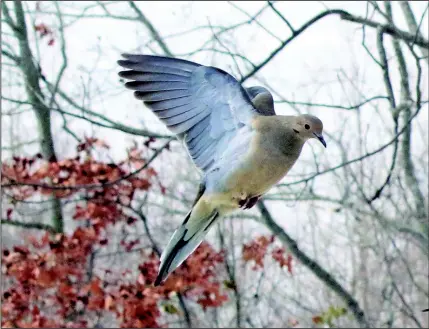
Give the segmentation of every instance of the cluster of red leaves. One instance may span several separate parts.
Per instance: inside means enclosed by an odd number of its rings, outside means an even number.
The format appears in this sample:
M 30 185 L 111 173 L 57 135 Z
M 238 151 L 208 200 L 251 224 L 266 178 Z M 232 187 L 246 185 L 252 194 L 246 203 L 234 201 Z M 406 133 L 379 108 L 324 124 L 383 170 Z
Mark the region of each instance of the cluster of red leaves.
M 226 295 L 221 292 L 221 283 L 216 279 L 217 275 L 216 268 L 218 264 L 223 262 L 223 254 L 217 252 L 207 243 L 203 242 L 189 258 L 185 261 L 181 267 L 171 274 L 164 284 L 154 288 L 153 283 L 158 273 L 159 259 L 157 255 L 153 252 L 148 256 L 146 261 L 139 265 L 139 274 L 135 283 L 121 284 L 118 289 L 113 290 L 109 295 L 105 305 L 105 308 L 116 312 L 116 316 L 120 321 L 122 327 L 133 328 L 137 328 L 148 327 L 153 328 L 159 326 L 158 319 L 161 314 L 158 306 L 160 301 L 167 300 L 178 293 L 195 302 L 201 305 L 204 310 L 209 307 L 216 307 L 221 305 L 228 299 Z
M 95 160 L 89 151 L 95 147 L 109 148 L 106 144 L 96 139 L 88 138 L 77 146 L 78 155 L 73 158 L 69 158 L 55 162 L 43 160 L 40 154 L 30 157 L 14 157 L 12 163 L 2 165 L 2 184 L 19 182 L 16 189 L 11 190 L 17 194 L 13 196 L 20 200 L 25 199 L 37 192 L 48 195 L 54 194 L 57 198 L 67 197 L 88 185 L 97 184 L 101 187 L 93 186 L 87 199 L 105 198 L 112 202 L 119 202 L 126 206 L 130 204 L 136 190 L 148 190 L 152 184 L 150 179 L 157 176 L 156 170 L 150 167 L 138 174 L 116 183 L 120 179 L 130 173 L 134 169 L 138 169 L 146 163 L 141 149 L 137 157 L 135 148 L 131 150 L 127 159 L 118 163 L 106 163 Z M 54 189 L 47 187 L 52 184 L 62 188 Z M 33 186 L 24 187 L 20 184 L 32 184 Z
M 45 24 L 43 23 L 39 23 L 41 24 L 36 24 L 34 27 L 35 31 L 39 33 L 39 38 L 48 37 L 48 46 L 53 46 L 55 42 L 55 38 L 52 29 Z
M 223 252 L 217 253 L 214 250 L 208 243 L 203 242 L 189 258 L 167 279 L 163 286 L 164 291 L 167 295 L 171 291 L 183 293 L 187 297 L 196 298 L 196 302 L 202 306 L 204 310 L 208 307 L 216 307 L 221 305 L 228 300 L 227 295 L 221 293 L 221 282 L 217 280 L 218 272 L 216 265 L 223 263 L 224 259 Z
M 4 292 L 2 299 L 2 327 L 86 327 L 90 325 L 88 319 L 96 312 L 113 312 L 122 328 L 151 328 L 160 327 L 159 320 L 161 313 L 159 306 L 160 301 L 169 299 L 172 293 L 180 293 L 200 304 L 203 308 L 220 306 L 227 300 L 227 296 L 221 293 L 220 283 L 216 279 L 216 264 L 223 262 L 223 255 L 214 251 L 209 244 L 203 243 L 180 268 L 169 277 L 164 285 L 157 287 L 152 286 L 157 274 L 159 258 L 152 252 L 138 268 L 140 273 L 134 282 L 126 282 L 122 279 L 107 279 L 103 280 L 96 276 L 89 278 L 86 269 L 89 254 L 97 240 L 94 228 L 78 228 L 70 238 L 62 234 L 50 235 L 46 233 L 40 240 L 32 238 L 30 248 L 21 246 L 8 250 L 4 249 L 2 257 L 3 273 L 6 277 L 14 279 L 16 284 Z
M 77 147 L 78 156 L 60 161 L 46 161 L 39 155 L 24 158 L 16 157 L 11 162 L 2 164 L 2 183 L 6 186 L 8 194 L 17 200 L 24 200 L 34 196 L 53 194 L 59 198 L 67 199 L 83 190 L 85 198 L 74 209 L 73 220 L 87 220 L 87 227 L 79 227 L 71 235 L 47 233 L 40 238 L 29 236 L 26 245 L 2 251 L 2 271 L 9 285 L 2 297 L 2 327 L 86 327 L 94 325 L 98 314 L 105 312 L 114 314 L 121 327 L 160 327 L 160 303 L 171 298 L 177 292 L 201 305 L 203 309 L 219 306 L 227 300 L 227 296 L 221 292 L 221 286 L 215 266 L 223 262 L 223 254 L 216 252 L 208 243 L 203 243 L 163 285 L 155 288 L 152 284 L 158 272 L 159 258 L 154 252 L 143 256 L 143 263 L 138 266 L 139 276 L 135 279 L 124 280 L 124 273 L 112 273 L 109 269 L 103 278 L 88 273 L 91 252 L 108 244 L 106 229 L 119 223 L 133 225 L 138 219 L 127 214 L 137 191 L 153 188 L 153 180 L 158 179 L 156 170 L 149 167 L 126 179 L 120 179 L 146 164 L 145 151 L 135 145 L 129 150 L 127 160 L 114 164 L 94 160 L 93 151 L 97 148 L 108 149 L 107 145 L 100 140 L 88 138 Z M 127 241 L 120 241 L 126 252 L 139 243 L 138 239 Z M 51 190 L 49 184 L 68 188 Z M 12 207 L 7 212 L 8 219 L 13 220 Z M 83 188 L 89 184 L 97 186 L 91 189 Z M 143 145 L 147 149 L 152 140 Z
M 268 237 L 263 235 L 257 237 L 253 240 L 243 246 L 242 255 L 244 261 L 247 262 L 252 261 L 256 264 L 251 269 L 256 270 L 264 267 L 264 261 L 265 257 L 268 253 L 269 247 L 273 245 L 275 238 L 274 234 Z M 274 247 L 271 251 L 271 257 L 278 263 L 282 269 L 285 265 L 290 274 L 292 274 L 292 257 L 289 253 L 285 258 L 285 248 L 281 247 Z
M 273 259 L 277 261 L 282 269 L 285 265 L 287 269 L 287 270 L 291 275 L 292 273 L 292 256 L 293 255 L 289 254 L 285 257 L 285 248 L 283 247 L 276 247 L 271 253 Z
M 79 228 L 70 236 L 46 233 L 41 239 L 29 238 L 30 246 L 15 246 L 12 250 L 2 249 L 2 271 L 4 276 L 13 280 L 14 284 L 2 294 L 2 327 L 86 327 L 87 321 L 78 317 L 78 301 L 85 296 L 85 270 L 88 257 L 98 238 L 94 228 Z M 91 294 L 87 305 L 94 304 L 95 294 Z

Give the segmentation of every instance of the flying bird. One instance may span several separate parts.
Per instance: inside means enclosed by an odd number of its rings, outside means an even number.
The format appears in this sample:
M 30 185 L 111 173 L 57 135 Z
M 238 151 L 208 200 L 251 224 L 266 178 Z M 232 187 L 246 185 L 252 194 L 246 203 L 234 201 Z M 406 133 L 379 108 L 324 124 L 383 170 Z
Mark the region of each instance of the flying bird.
M 119 72 L 119 76 L 130 81 L 125 83 L 126 87 L 133 90 L 136 98 L 140 100 L 183 142 L 191 158 L 201 174 L 201 180 L 196 199 L 181 225 L 175 231 L 161 255 L 159 272 L 154 284 L 159 285 L 173 271 L 200 245 L 210 228 L 223 216 L 239 209 L 248 209 L 254 206 L 260 197 L 284 177 L 297 160 L 306 141 L 315 138 L 327 147 L 322 134 L 323 126 L 321 119 L 308 114 L 293 116 L 275 115 L 273 96 L 266 88 L 257 86 L 245 88 L 231 75 L 216 67 L 205 66 L 186 60 L 165 57 L 146 55 L 122 54 L 124 58 L 117 63 L 127 70 Z

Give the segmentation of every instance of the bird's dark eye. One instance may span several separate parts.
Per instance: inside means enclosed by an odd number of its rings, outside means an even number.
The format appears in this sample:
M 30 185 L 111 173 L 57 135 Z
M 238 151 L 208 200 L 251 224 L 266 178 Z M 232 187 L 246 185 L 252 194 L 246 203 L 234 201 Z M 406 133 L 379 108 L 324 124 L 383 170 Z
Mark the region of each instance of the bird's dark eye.
M 310 128 L 311 127 L 307 124 L 305 124 L 305 129 L 309 130 Z

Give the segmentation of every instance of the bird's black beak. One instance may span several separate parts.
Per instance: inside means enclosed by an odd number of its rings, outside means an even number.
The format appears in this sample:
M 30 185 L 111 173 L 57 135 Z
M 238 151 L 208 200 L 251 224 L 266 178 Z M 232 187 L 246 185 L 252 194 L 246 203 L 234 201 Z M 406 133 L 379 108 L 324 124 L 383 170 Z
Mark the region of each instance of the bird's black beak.
M 327 147 L 327 145 L 324 139 L 322 134 L 313 133 L 316 138 L 322 143 L 325 148 Z

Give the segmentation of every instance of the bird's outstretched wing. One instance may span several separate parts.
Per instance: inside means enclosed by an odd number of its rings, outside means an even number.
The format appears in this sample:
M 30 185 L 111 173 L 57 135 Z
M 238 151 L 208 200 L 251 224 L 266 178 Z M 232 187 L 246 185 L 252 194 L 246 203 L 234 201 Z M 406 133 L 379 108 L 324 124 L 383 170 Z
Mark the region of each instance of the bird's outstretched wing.
M 163 123 L 184 142 L 190 155 L 197 167 L 204 171 L 209 170 L 219 157 L 231 139 L 233 139 L 239 129 L 245 126 L 250 126 L 252 117 L 258 112 L 253 105 L 248 93 L 235 78 L 218 68 L 203 66 L 186 60 L 146 55 L 136 55 L 124 54 L 125 60 L 119 60 L 118 64 L 129 70 L 119 72 L 119 76 L 133 81 L 125 83 L 126 87 L 135 91 L 135 97 L 144 101 L 145 105 L 152 110 Z

